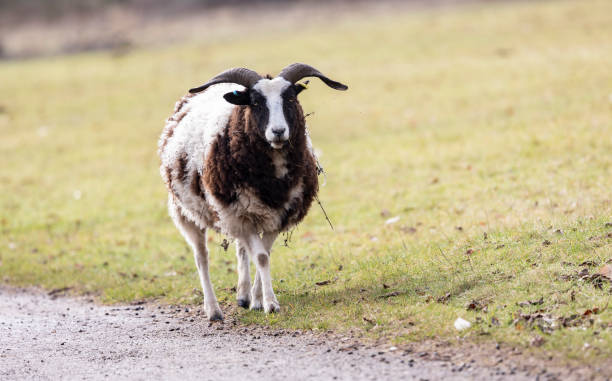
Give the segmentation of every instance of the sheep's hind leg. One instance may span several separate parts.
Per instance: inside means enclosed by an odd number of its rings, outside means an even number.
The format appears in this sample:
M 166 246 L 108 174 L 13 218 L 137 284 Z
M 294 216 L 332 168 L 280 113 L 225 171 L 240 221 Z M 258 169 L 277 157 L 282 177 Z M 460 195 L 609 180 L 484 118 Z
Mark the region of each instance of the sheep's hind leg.
M 213 321 L 218 320 L 223 320 L 223 314 L 218 304 L 210 278 L 208 262 L 208 253 L 206 245 L 206 232 L 198 227 L 192 222 L 187 220 L 180 212 L 178 207 L 174 208 L 170 207 L 170 213 L 174 221 L 186 240 L 191 246 L 193 250 L 196 264 L 199 274 L 204 296 L 204 308 L 209 320 Z
M 255 274 L 253 285 L 251 291 L 251 299 L 250 310 L 263 310 L 263 296 L 262 292 L 261 279 L 258 269 Z
M 259 309 L 263 308 L 266 313 L 275 312 L 280 311 L 280 306 L 273 291 L 271 283 L 270 266 L 270 255 L 272 244 L 279 233 L 264 233 L 262 239 L 256 234 L 251 235 L 248 240 L 250 253 L 257 268 L 254 284 L 251 292 L 252 296 L 251 309 Z
M 251 302 L 250 291 L 251 286 L 250 282 L 249 263 L 249 257 L 244 246 L 237 239 L 236 245 L 237 267 L 238 276 L 237 293 L 237 302 L 240 307 L 249 308 Z
M 201 234 L 197 243 L 193 244 L 195 261 L 197 266 L 204 295 L 204 306 L 208 319 L 212 321 L 223 320 L 223 314 L 218 304 L 210 278 L 209 270 L 208 253 L 206 245 L 206 235 L 204 230 Z

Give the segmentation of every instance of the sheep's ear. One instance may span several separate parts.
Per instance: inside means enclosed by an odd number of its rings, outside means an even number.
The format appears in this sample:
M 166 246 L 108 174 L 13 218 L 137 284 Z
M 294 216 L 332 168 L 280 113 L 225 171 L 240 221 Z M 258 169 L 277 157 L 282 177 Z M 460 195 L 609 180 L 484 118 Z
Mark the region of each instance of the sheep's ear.
M 224 99 L 228 102 L 232 104 L 239 105 L 249 105 L 250 103 L 250 97 L 249 92 L 250 91 L 247 90 L 243 91 L 235 91 L 224 94 Z

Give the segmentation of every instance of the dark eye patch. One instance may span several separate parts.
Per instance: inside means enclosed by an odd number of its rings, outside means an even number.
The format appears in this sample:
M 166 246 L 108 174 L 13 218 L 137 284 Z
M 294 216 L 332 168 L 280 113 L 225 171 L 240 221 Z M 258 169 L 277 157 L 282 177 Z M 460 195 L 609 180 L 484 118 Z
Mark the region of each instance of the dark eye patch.
M 251 105 L 256 107 L 260 106 L 265 105 L 265 98 L 262 94 L 255 90 L 252 90 L 251 93 Z
M 283 99 L 284 100 L 295 98 L 297 94 L 296 89 L 296 85 L 291 85 L 285 89 L 281 95 L 281 96 Z
M 267 107 L 266 98 L 262 94 L 255 90 L 251 89 L 250 96 L 251 100 L 250 107 L 251 112 L 250 114 L 255 126 L 263 133 L 267 125 L 268 120 L 269 116 L 269 111 Z
M 299 135 L 304 133 L 303 128 L 304 125 L 302 109 L 297 98 L 297 95 L 295 90 L 295 86 L 291 86 L 282 93 L 283 106 L 283 110 L 286 120 L 290 127 L 290 134 L 293 136 Z
M 292 103 L 296 101 L 297 101 L 297 95 L 295 90 L 295 86 L 289 86 L 281 95 L 281 97 L 284 103 L 288 102 Z

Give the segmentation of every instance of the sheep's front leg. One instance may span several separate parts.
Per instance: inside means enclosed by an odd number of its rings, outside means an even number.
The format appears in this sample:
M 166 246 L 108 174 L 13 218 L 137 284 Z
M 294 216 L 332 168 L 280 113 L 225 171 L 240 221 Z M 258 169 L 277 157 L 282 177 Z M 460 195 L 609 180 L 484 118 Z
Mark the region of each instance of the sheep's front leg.
M 255 310 L 259 310 L 263 309 L 263 297 L 261 276 L 259 271 L 256 271 L 255 277 L 253 285 L 251 292 L 251 302 L 250 309 Z M 271 250 L 273 243 L 278 235 L 278 232 L 273 232 L 271 233 L 264 233 L 262 238 L 262 242 L 266 251 L 270 258 L 271 254 Z
M 264 233 L 261 239 L 258 234 L 253 234 L 247 238 L 248 245 L 251 257 L 256 266 L 257 270 L 251 294 L 251 309 L 259 309 L 263 308 L 266 313 L 275 312 L 279 311 L 280 307 L 272 288 L 270 270 L 270 252 L 273 242 L 279 233 Z
M 251 302 L 250 291 L 251 286 L 250 282 L 249 263 L 249 257 L 244 244 L 241 244 L 240 240 L 237 240 L 236 245 L 237 267 L 238 276 L 237 293 L 237 302 L 240 307 L 249 308 Z

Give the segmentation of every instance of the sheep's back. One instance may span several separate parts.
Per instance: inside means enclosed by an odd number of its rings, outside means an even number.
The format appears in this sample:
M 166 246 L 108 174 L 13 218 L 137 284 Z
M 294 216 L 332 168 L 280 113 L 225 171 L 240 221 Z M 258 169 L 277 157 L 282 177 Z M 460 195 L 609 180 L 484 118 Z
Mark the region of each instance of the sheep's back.
M 205 158 L 213 141 L 223 134 L 231 113 L 235 106 L 224 100 L 223 95 L 234 90 L 242 90 L 242 86 L 234 84 L 218 84 L 201 93 L 195 94 L 188 94 L 176 103 L 174 113 L 167 121 L 158 143 L 158 153 L 161 160 L 160 173 L 175 204 L 180 207 L 182 213 L 195 222 L 202 228 L 212 225 L 216 217 L 206 199 L 205 192 L 201 184 L 201 177 L 205 170 Z

